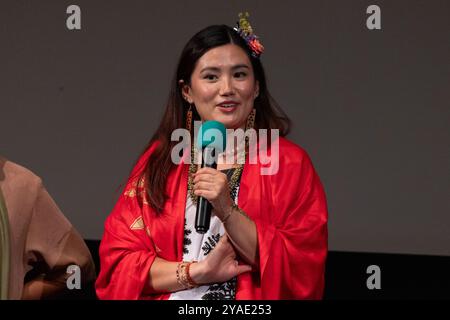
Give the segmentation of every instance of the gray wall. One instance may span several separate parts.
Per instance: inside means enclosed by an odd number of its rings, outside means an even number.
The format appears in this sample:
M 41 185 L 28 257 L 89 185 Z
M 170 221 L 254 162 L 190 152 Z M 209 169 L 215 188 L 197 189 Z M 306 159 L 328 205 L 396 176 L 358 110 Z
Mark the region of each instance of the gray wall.
M 296 124 L 290 138 L 309 153 L 326 189 L 329 207 L 329 243 L 332 250 L 450 255 L 449 164 L 449 1 L 276 1 L 17 1 L 7 0 L 0 4 L 0 154 L 29 168 L 42 177 L 48 189 L 65 214 L 87 239 L 101 239 L 103 223 L 115 203 L 119 184 L 124 181 L 134 161 L 154 131 L 162 112 L 177 59 L 185 42 L 196 32 L 207 25 L 221 23 L 234 25 L 239 11 L 248 10 L 254 27 L 266 48 L 263 59 L 272 93 Z M 66 27 L 66 7 L 77 3 L 82 9 L 82 31 L 69 31 Z M 382 30 L 370 31 L 366 28 L 366 8 L 372 4 L 380 5 L 382 15 Z

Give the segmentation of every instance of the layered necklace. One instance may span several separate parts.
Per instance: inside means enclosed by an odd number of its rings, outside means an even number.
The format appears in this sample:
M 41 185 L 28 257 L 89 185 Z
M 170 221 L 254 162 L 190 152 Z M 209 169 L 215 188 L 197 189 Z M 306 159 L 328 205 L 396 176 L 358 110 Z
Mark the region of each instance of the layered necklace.
M 188 192 L 193 204 L 197 205 L 198 196 L 194 195 L 193 185 L 194 187 L 193 179 L 193 175 L 198 169 L 198 165 L 194 163 L 196 162 L 194 157 L 197 153 L 197 149 L 195 148 L 194 143 L 192 143 L 191 150 L 191 163 L 189 167 L 188 188 Z M 233 196 L 233 193 L 236 192 L 236 187 L 238 183 L 239 179 L 244 167 L 244 164 L 240 164 L 234 171 L 230 179 L 228 179 L 228 184 L 231 195 Z M 245 148 L 247 150 L 247 140 Z M 244 160 L 245 158 L 245 149 L 244 151 Z

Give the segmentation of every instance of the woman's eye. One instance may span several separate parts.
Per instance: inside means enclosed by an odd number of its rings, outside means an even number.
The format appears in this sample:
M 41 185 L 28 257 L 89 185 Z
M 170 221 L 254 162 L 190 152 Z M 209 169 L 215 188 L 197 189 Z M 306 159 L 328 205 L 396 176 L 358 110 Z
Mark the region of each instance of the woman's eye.
M 235 77 L 242 78 L 246 76 L 246 73 L 244 72 L 237 72 L 236 74 L 235 72 Z
M 217 76 L 215 75 L 205 75 L 204 78 L 208 80 L 216 80 L 217 78 Z

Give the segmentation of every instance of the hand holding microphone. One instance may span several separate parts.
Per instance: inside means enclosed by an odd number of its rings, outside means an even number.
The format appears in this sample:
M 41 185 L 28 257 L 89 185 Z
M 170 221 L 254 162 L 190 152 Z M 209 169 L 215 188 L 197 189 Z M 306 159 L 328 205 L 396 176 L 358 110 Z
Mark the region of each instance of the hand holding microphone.
M 206 198 L 211 204 L 220 220 L 224 218 L 233 204 L 230 194 L 228 182 L 226 174 L 211 168 L 201 168 L 194 176 L 194 194 Z
M 202 151 L 202 163 L 201 168 L 193 175 L 194 189 L 194 194 L 199 196 L 197 207 L 195 223 L 195 228 L 198 233 L 205 233 L 209 229 L 211 212 L 213 207 L 217 216 L 222 220 L 233 203 L 231 198 L 226 174 L 216 170 L 217 164 L 218 154 L 225 150 L 226 142 L 226 129 L 222 123 L 215 121 L 206 121 L 200 128 L 197 141 L 197 145 Z

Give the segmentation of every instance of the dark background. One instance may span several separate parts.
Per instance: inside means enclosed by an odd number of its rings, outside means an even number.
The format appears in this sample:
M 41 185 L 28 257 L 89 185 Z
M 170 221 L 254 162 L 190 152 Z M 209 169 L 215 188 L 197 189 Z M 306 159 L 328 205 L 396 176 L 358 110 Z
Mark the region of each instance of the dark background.
M 195 32 L 210 24 L 235 24 L 239 11 L 249 11 L 252 25 L 266 48 L 262 58 L 268 77 L 270 91 L 294 122 L 294 127 L 290 138 L 308 152 L 325 187 L 329 209 L 329 246 L 332 251 L 393 253 L 450 256 L 449 165 L 449 1 L 248 1 L 7 1 L 0 3 L 0 154 L 30 169 L 43 178 L 47 188 L 64 213 L 86 239 L 101 239 L 104 223 L 136 158 L 156 128 L 168 95 L 169 83 L 182 47 Z M 71 3 L 81 6 L 81 30 L 71 31 L 66 28 L 66 9 Z M 381 7 L 381 30 L 368 30 L 366 9 L 371 3 Z

